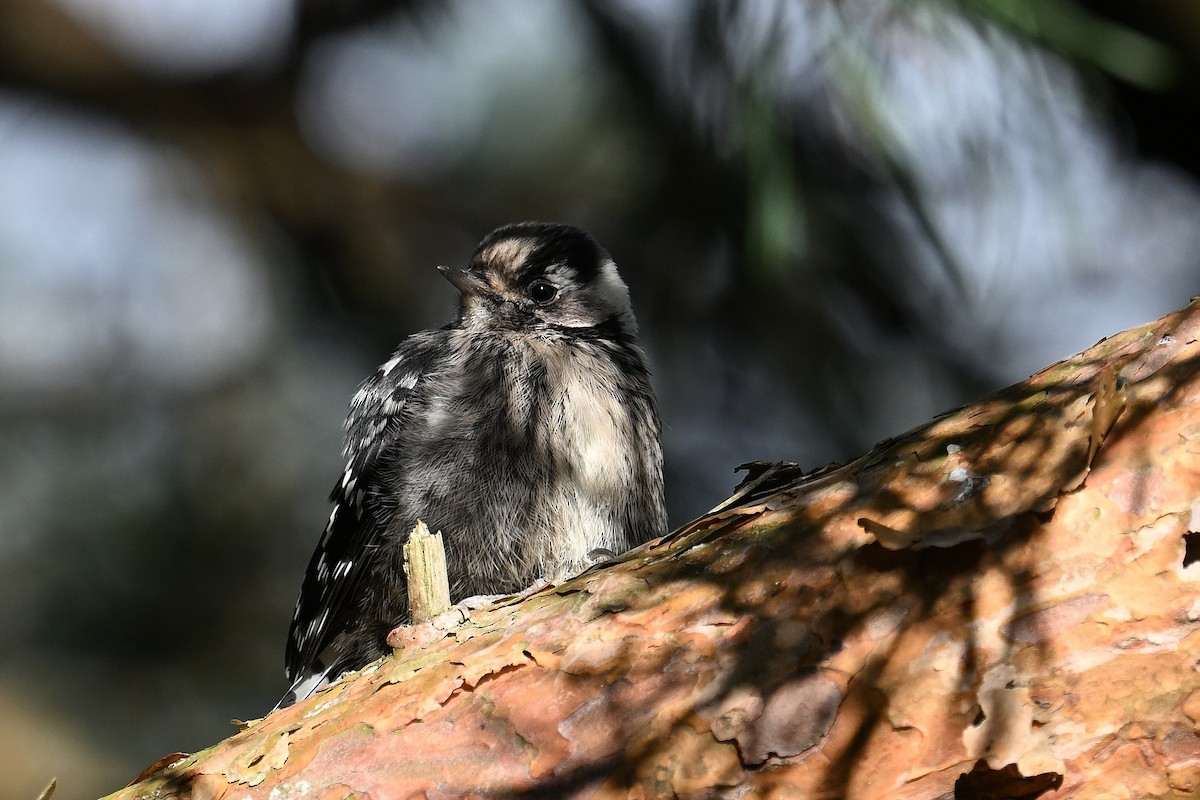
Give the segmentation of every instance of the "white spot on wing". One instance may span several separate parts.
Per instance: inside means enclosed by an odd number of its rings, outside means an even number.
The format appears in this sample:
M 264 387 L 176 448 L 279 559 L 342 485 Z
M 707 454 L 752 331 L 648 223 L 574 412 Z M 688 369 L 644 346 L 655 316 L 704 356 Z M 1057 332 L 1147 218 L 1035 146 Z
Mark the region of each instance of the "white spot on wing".
M 330 682 L 329 676 L 320 671 L 314 673 L 306 673 L 300 679 L 295 682 L 290 691 L 295 695 L 297 701 L 307 698 L 317 690 Z
M 364 386 L 358 390 L 352 398 L 350 404 L 353 409 L 357 409 L 366 403 L 372 392 L 368 386 Z

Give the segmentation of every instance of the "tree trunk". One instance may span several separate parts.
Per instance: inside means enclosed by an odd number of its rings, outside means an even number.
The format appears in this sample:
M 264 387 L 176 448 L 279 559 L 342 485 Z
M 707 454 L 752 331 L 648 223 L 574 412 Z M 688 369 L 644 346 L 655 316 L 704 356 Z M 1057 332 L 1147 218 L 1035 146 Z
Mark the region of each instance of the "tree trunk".
M 752 465 L 750 478 L 723 507 L 666 537 L 565 583 L 470 612 L 456 607 L 425 624 L 392 632 L 395 654 L 116 795 L 123 798 L 454 797 L 849 797 L 853 798 L 1194 797 L 1200 782 L 1200 425 L 1200 305 L 1194 304 L 1156 323 L 1120 334 L 978 404 L 952 412 L 851 462 L 804 476 L 794 465 Z

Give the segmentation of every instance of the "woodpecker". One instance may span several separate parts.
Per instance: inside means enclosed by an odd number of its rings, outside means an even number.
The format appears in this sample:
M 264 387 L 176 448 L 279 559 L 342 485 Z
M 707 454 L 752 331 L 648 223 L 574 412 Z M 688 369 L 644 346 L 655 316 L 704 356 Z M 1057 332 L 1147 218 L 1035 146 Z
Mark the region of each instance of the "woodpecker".
M 390 629 L 409 620 L 402 547 L 418 519 L 443 532 L 452 599 L 519 591 L 542 577 L 560 577 L 587 564 L 590 551 L 621 552 L 665 532 L 660 419 L 627 288 L 609 254 L 584 230 L 567 224 L 528 222 L 500 227 L 481 240 L 466 269 L 437 268 L 460 293 L 458 315 L 443 328 L 413 334 L 364 382 L 351 400 L 343 451 L 346 465 L 331 495 L 333 508 L 300 590 L 286 648 L 286 675 L 293 685 L 278 707 L 293 704 L 348 670 L 358 669 L 389 652 L 385 640 Z

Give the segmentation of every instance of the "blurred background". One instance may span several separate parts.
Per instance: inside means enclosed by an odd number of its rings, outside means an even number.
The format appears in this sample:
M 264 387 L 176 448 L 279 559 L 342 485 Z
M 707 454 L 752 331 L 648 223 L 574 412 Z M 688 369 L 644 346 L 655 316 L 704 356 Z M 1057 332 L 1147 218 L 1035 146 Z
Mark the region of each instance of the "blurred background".
M 328 512 L 326 497 L 340 471 L 340 428 L 350 394 L 404 335 L 449 320 L 456 296 L 432 267 L 464 264 L 480 237 L 499 224 L 526 219 L 567 220 L 587 227 L 612 251 L 630 285 L 663 408 L 670 511 L 677 526 L 727 497 L 741 461 L 789 458 L 808 468 L 860 454 L 877 441 L 1020 378 L 1107 335 L 1182 306 L 1200 290 L 1199 6 L 1189 0 L 1078 3 L 1067 0 L 789 0 L 738 3 L 707 0 L 450 0 L 4 0 L 0 5 L 0 781 L 0 799 L 29 800 L 55 774 L 61 800 L 112 792 L 165 753 L 200 749 L 234 732 L 228 720 L 263 715 L 285 689 L 281 654 L 297 587 Z

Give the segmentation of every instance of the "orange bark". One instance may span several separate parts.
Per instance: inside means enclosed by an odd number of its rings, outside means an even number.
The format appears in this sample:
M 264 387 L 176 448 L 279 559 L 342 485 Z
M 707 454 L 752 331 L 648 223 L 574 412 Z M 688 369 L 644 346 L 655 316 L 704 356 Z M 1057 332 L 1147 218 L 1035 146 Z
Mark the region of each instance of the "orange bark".
M 1120 334 L 980 403 L 955 411 L 852 462 L 805 476 L 789 464 L 759 469 L 725 507 L 607 566 L 534 594 L 471 611 L 453 609 L 428 623 L 392 633 L 397 653 L 114 796 L 123 798 L 452 797 L 780 797 L 925 798 L 1194 796 L 1200 786 L 1200 563 L 1200 438 L 1200 305 L 1194 304 L 1156 323 Z

